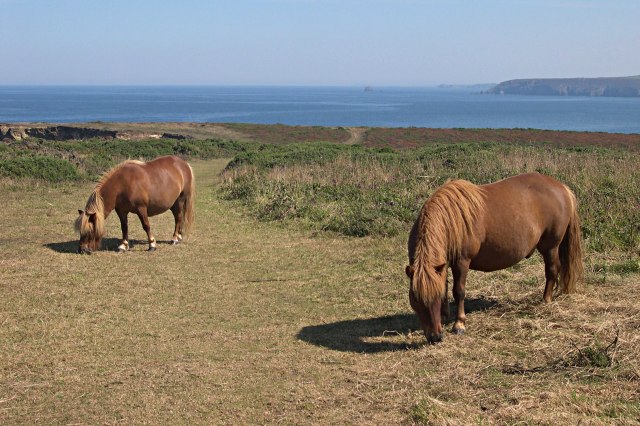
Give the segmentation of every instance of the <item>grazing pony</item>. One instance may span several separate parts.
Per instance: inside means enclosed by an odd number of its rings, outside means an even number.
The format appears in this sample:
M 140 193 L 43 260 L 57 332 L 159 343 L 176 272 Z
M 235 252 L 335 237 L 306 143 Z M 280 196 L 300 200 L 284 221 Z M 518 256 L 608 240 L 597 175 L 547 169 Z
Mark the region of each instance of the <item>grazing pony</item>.
M 194 220 L 195 182 L 192 169 L 188 163 L 175 156 L 164 156 L 148 162 L 129 160 L 118 165 L 104 174 L 89 197 L 84 211 L 78 209 L 79 215 L 75 222 L 75 229 L 80 235 L 78 253 L 90 253 L 100 247 L 101 240 L 105 233 L 104 223 L 108 215 L 115 210 L 120 220 L 122 232 L 122 241 L 118 248 L 121 253 L 129 249 L 127 217 L 128 213 L 136 213 L 148 237 L 149 251 L 156 250 L 156 241 L 151 232 L 148 217 L 162 213 L 170 209 L 175 217 L 175 228 L 171 244 L 177 244 L 188 232 Z
M 490 184 L 478 186 L 463 180 L 449 181 L 435 191 L 423 206 L 409 236 L 408 246 L 409 264 L 405 269 L 410 281 L 409 302 L 419 318 L 429 343 L 439 342 L 443 337 L 441 315 L 448 316 L 447 285 L 447 268 L 451 266 L 453 277 L 453 295 L 458 309 L 452 332 L 460 334 L 465 330 L 464 298 L 466 277 L 469 269 L 488 272 L 507 268 L 532 255 L 537 248 L 544 260 L 546 284 L 543 297 L 545 302 L 551 302 L 555 287 L 562 293 L 573 293 L 583 271 L 580 223 L 575 195 L 568 187 L 553 178 L 535 172 L 512 177 Z

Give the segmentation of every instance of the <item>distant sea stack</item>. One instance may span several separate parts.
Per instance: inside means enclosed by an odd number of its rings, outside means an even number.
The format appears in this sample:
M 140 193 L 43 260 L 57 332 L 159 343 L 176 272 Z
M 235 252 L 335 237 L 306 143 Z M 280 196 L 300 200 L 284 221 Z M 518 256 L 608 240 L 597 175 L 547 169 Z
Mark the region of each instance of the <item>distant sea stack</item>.
M 640 97 L 640 76 L 635 76 L 631 77 L 591 78 L 534 79 L 519 79 L 506 81 L 498 84 L 483 93 L 496 94 L 533 95 L 560 96 L 599 96 L 622 97 Z

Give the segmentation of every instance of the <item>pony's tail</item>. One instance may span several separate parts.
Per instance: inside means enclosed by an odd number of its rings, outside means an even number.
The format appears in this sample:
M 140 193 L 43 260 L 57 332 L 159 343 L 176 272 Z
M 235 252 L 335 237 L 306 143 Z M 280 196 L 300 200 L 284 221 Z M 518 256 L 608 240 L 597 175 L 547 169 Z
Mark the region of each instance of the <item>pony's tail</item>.
M 582 241 L 579 215 L 578 215 L 576 198 L 572 191 L 567 188 L 572 201 L 572 211 L 570 220 L 564 237 L 559 247 L 560 267 L 560 292 L 566 294 L 572 293 L 576 291 L 577 283 L 582 279 L 584 270 L 583 261 Z
M 192 169 L 190 165 L 188 165 L 191 176 L 189 190 L 185 202 L 185 207 L 184 211 L 183 218 L 182 228 L 185 235 L 188 235 L 192 229 L 195 221 L 195 177 Z

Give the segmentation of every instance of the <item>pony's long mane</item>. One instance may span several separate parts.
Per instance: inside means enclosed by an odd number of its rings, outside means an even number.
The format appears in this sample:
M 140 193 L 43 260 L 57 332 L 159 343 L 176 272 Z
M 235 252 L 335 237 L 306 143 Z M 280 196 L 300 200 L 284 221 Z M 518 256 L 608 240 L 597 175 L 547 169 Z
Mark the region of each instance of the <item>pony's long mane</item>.
M 85 214 L 81 214 L 76 220 L 74 224 L 74 229 L 82 235 L 91 234 L 95 239 L 100 239 L 105 235 L 104 221 L 105 223 L 103 199 L 101 193 L 101 189 L 113 174 L 126 164 L 135 164 L 142 165 L 146 163 L 136 160 L 126 160 L 109 170 L 103 173 L 87 201 L 85 208 Z M 96 213 L 93 223 L 90 222 L 89 215 Z
M 413 268 L 412 290 L 415 296 L 425 304 L 429 303 L 437 299 L 445 297 L 445 286 L 446 280 L 439 277 L 435 267 L 449 263 L 459 258 L 467 235 L 473 233 L 475 224 L 485 207 L 485 193 L 483 189 L 465 180 L 454 180 L 446 183 L 435 191 L 422 207 L 418 220 L 418 231 Z
M 97 184 L 96 183 L 95 191 L 99 191 L 108 180 L 121 168 L 126 165 L 130 164 L 143 165 L 147 163 L 137 160 L 125 160 L 102 174 Z

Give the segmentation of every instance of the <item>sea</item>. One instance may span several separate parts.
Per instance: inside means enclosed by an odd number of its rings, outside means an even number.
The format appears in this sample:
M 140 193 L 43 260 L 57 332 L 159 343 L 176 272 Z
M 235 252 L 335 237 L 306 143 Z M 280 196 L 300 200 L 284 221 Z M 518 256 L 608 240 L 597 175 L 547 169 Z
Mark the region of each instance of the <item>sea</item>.
M 0 86 L 0 123 L 33 122 L 66 123 L 91 122 L 197 122 L 340 126 L 463 128 L 519 128 L 622 133 L 640 133 L 640 98 L 528 96 L 483 94 L 481 87 L 300 87 L 132 86 Z

